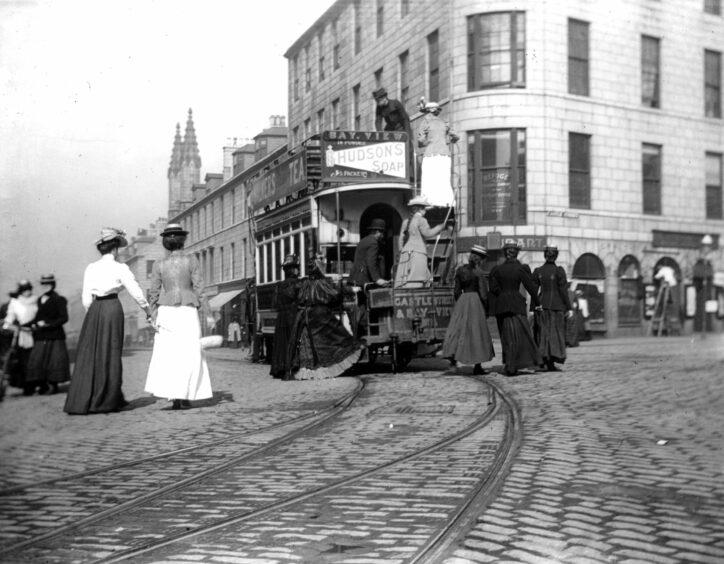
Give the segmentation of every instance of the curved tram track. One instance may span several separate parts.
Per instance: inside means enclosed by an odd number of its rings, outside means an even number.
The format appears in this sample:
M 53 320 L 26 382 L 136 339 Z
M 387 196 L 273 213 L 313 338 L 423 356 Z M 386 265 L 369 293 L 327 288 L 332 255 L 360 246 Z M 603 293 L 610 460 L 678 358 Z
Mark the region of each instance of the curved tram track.
M 365 378 L 366 384 L 318 418 L 260 447 L 180 477 L 176 469 L 175 481 L 91 514 L 79 521 L 11 545 L 0 551 L 0 559 L 9 562 L 153 562 L 191 555 L 196 562 L 222 555 L 276 562 L 292 554 L 303 561 L 336 562 L 363 557 L 382 562 L 435 562 L 461 534 L 506 473 L 520 435 L 516 408 L 491 383 L 479 378 L 399 375 L 391 379 Z M 197 465 L 203 448 L 199 446 L 189 466 Z M 151 462 L 164 468 L 155 456 Z M 27 496 L 32 490 L 28 488 L 19 493 Z M 90 476 L 78 477 L 79 484 Z M 234 444 L 230 437 L 225 446 Z

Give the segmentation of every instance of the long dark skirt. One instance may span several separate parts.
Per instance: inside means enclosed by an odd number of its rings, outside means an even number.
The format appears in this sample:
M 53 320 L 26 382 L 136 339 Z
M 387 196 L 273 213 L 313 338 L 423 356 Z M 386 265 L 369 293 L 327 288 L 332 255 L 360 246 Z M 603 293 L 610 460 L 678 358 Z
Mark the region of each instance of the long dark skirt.
M 272 349 L 270 373 L 274 378 L 281 378 L 286 379 L 290 378 L 289 351 L 289 344 L 292 337 L 292 333 L 296 316 L 296 306 L 281 308 L 277 315 Z
M 519 369 L 539 367 L 542 362 L 528 319 L 525 315 L 511 313 L 496 316 L 503 352 L 503 360 L 506 372 L 513 373 Z
M 570 317 L 566 318 L 565 325 L 566 323 L 566 336 L 565 343 L 568 348 L 580 346 L 579 330 L 579 326 L 582 326 L 582 317 L 578 310 L 574 310 L 574 315 Z
M 352 337 L 341 322 L 327 305 L 314 305 L 302 308 L 297 315 L 293 333 L 290 362 L 295 380 L 331 378 L 337 376 L 355 364 L 362 351 L 362 344 Z
M 45 340 L 35 341 L 28 363 L 28 371 L 26 381 L 29 384 L 38 385 L 50 383 L 61 383 L 70 379 L 69 359 L 65 339 L 58 339 L 56 340 Z
M 469 292 L 461 294 L 454 306 L 445 335 L 443 349 L 443 357 L 452 358 L 463 364 L 475 364 L 488 361 L 494 357 L 493 342 L 487 324 L 485 311 L 477 292 Z
M 78 343 L 77 356 L 64 409 L 68 414 L 83 414 L 119 411 L 126 403 L 122 390 L 122 359 L 124 324 L 124 316 L 122 307 L 118 299 L 94 300 L 84 319 Z
M 565 312 L 549 310 L 545 310 L 535 312 L 534 319 L 534 334 L 543 363 L 564 363 L 566 359 L 566 321 Z

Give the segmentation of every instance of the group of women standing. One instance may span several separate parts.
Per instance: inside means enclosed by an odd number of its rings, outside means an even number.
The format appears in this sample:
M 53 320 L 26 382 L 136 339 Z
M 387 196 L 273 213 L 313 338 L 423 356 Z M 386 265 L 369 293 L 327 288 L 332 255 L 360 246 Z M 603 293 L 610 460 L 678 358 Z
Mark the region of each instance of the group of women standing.
M 457 269 L 455 280 L 455 294 L 456 300 L 444 341 L 443 355 L 453 363 L 474 364 L 474 374 L 484 374 L 482 363 L 490 360 L 495 356 L 486 318 L 486 310 L 495 316 L 500 337 L 505 375 L 515 375 L 521 369 L 544 369 L 550 371 L 558 370 L 555 364 L 566 362 L 566 318 L 572 314 L 565 271 L 554 263 L 559 253 L 555 247 L 547 247 L 544 252 L 545 264 L 531 272 L 529 267 L 518 260 L 519 248 L 515 243 L 506 243 L 503 248 L 504 261 L 491 269 L 487 283 L 481 267 L 482 261 L 487 253 L 483 246 L 472 246 L 469 263 Z M 534 312 L 533 328 L 528 320 L 527 300 L 520 291 L 521 285 L 530 297 L 530 307 Z
M 190 401 L 212 397 L 209 373 L 200 341 L 201 333 L 198 312 L 203 300 L 200 267 L 196 258 L 182 252 L 188 232 L 177 224 L 168 224 L 161 234 L 163 246 L 169 251 L 168 256 L 154 264 L 148 301 L 127 264 L 116 261 L 120 248 L 127 245 L 124 231 L 112 228 L 103 228 L 95 245 L 102 258 L 87 266 L 84 274 L 82 300 L 86 313 L 79 338 L 77 356 L 64 409 L 68 414 L 86 414 L 119 411 L 128 404 L 122 390 L 122 358 L 124 335 L 124 312 L 117 295 L 125 288 L 144 312 L 147 320 L 157 331 L 145 389 L 154 395 L 172 400 L 172 410 L 188 407 Z
M 21 281 L 6 306 L 3 317 L 3 330 L 7 332 L 8 348 L 5 352 L 3 370 L 9 373 L 11 386 L 21 388 L 26 396 L 36 393 L 43 394 L 47 392 L 55 393 L 59 392 L 59 385 L 69 379 L 69 361 L 63 326 L 68 320 L 67 301 L 55 291 L 56 281 L 54 275 L 43 275 L 40 280 L 40 284 L 44 291 L 40 296 L 34 296 L 32 284 L 26 280 Z

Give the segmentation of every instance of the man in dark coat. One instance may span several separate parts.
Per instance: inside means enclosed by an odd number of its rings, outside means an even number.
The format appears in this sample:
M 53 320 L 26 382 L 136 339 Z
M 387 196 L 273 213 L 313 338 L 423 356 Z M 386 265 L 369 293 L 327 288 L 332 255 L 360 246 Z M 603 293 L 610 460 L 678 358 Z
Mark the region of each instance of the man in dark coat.
M 517 259 L 519 248 L 515 243 L 506 243 L 503 248 L 506 261 L 493 267 L 489 275 L 489 287 L 491 302 L 491 313 L 496 316 L 501 342 L 506 375 L 513 376 L 522 368 L 537 368 L 542 362 L 527 317 L 526 300 L 519 291 L 521 283 L 530 296 L 533 307 L 537 310 L 541 309 L 537 293 L 538 288 L 534 281 L 529 267 L 520 263 Z
M 376 103 L 376 108 L 375 127 L 377 131 L 403 131 L 408 133 L 408 139 L 412 138 L 411 126 L 409 117 L 404 106 L 400 101 L 393 99 L 389 99 L 386 89 L 380 88 L 372 93 Z
M 361 239 L 354 256 L 354 260 L 348 283 L 355 287 L 357 298 L 357 305 L 352 322 L 353 326 L 357 328 L 357 335 L 360 336 L 365 333 L 367 325 L 367 317 L 366 298 L 364 290 L 365 285 L 373 283 L 383 287 L 389 285 L 389 281 L 384 278 L 385 267 L 384 258 L 381 248 L 382 240 L 386 230 L 386 222 L 381 219 L 373 219 L 368 228 L 368 235 Z
M 38 298 L 38 310 L 31 326 L 33 332 L 34 346 L 29 356 L 26 383 L 26 388 L 33 392 L 37 386 L 40 394 L 47 392 L 52 385 L 52 393 L 58 393 L 58 384 L 70 380 L 69 360 L 63 326 L 68 320 L 67 300 L 55 292 L 56 282 L 53 274 L 45 276 L 41 276 L 40 284 L 48 290 Z
M 566 316 L 570 316 L 573 312 L 567 289 L 567 278 L 564 269 L 556 264 L 559 250 L 555 247 L 546 247 L 544 251 L 545 264 L 533 270 L 533 277 L 540 289 L 539 298 L 543 309 L 535 313 L 534 333 L 545 368 L 549 371 L 557 371 L 555 363 L 564 363 L 566 358 Z

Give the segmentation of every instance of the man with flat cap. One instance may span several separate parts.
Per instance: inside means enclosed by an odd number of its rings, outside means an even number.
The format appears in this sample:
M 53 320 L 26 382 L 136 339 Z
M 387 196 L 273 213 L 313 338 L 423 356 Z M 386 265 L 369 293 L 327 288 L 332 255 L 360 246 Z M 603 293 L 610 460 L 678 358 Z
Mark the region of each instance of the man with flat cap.
M 409 116 L 404 105 L 399 100 L 393 99 L 389 99 L 388 94 L 385 88 L 380 88 L 372 93 L 376 103 L 375 129 L 378 131 L 402 131 L 406 132 L 408 137 L 407 144 L 408 160 L 407 158 L 408 174 L 413 179 L 414 154 L 414 150 L 412 142 L 412 131 Z
M 568 283 L 565 270 L 556 264 L 558 253 L 558 248 L 549 246 L 544 249 L 545 263 L 534 270 L 533 277 L 539 288 L 539 298 L 542 309 L 536 312 L 534 318 L 534 334 L 543 362 L 542 367 L 549 371 L 559 371 L 554 363 L 564 363 L 566 359 L 566 317 L 573 314 L 572 307 L 567 289 Z
M 381 247 L 386 230 L 386 224 L 384 220 L 377 218 L 371 221 L 367 229 L 368 234 L 362 238 L 355 251 L 354 260 L 348 283 L 356 288 L 358 305 L 356 325 L 358 332 L 366 327 L 367 322 L 366 301 L 364 291 L 365 285 L 373 283 L 383 287 L 389 285 L 389 281 L 384 278 L 385 268 L 384 256 Z

